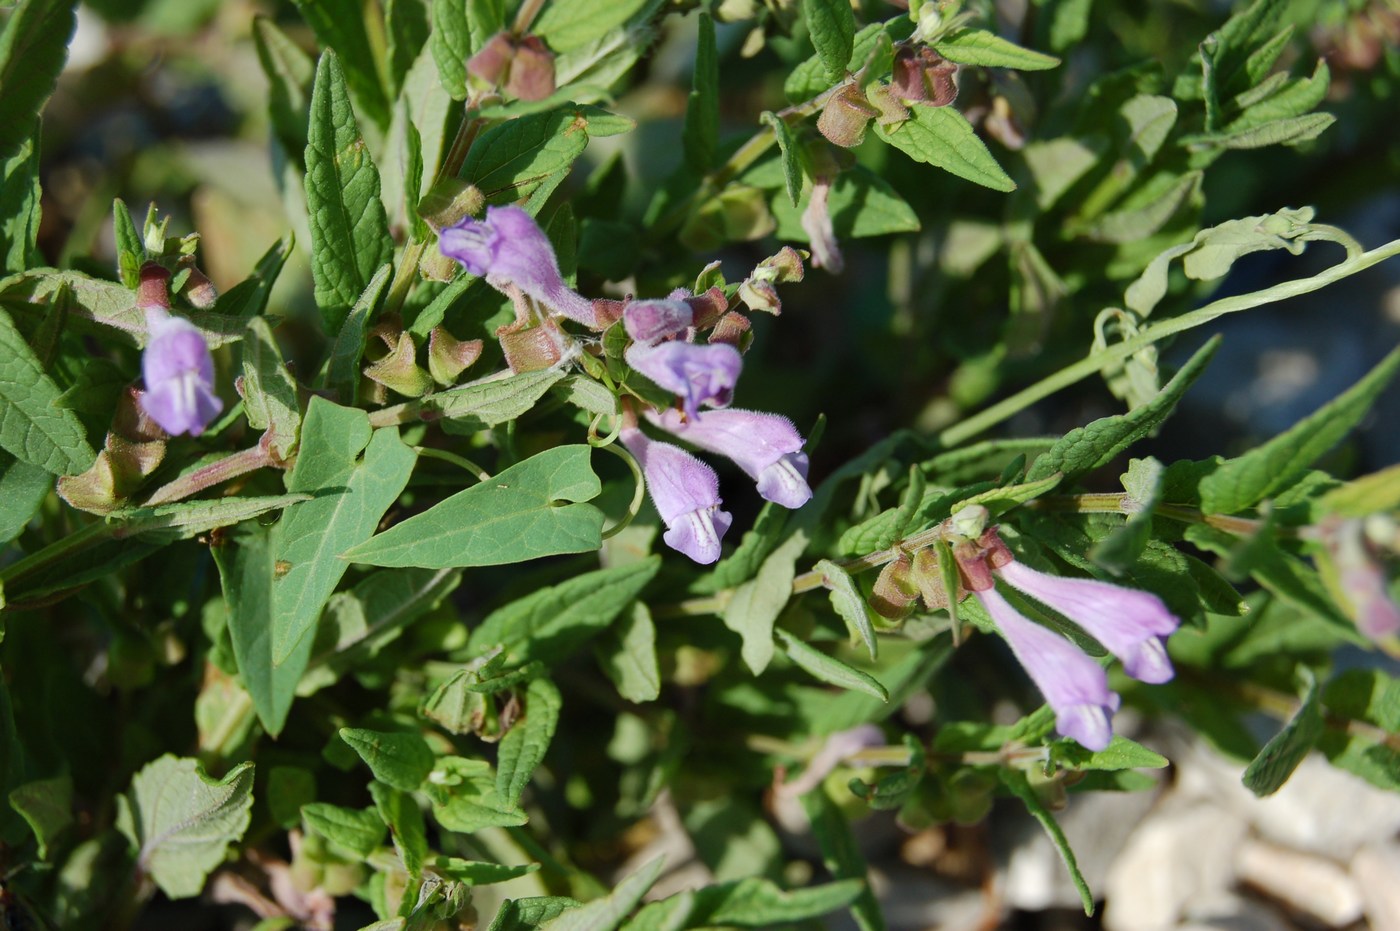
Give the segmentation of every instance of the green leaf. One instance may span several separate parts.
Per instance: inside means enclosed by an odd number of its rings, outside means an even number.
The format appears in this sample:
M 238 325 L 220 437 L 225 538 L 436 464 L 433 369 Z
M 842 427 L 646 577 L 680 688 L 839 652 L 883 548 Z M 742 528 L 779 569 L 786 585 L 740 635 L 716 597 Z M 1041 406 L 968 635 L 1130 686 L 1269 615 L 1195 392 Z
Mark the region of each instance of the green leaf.
M 26 783 L 12 790 L 8 795 L 9 806 L 27 822 L 38 843 L 38 855 L 41 860 L 47 860 L 55 842 L 73 822 L 72 802 L 73 788 L 71 780 L 67 775 L 53 778 Z
M 512 203 L 527 197 L 547 197 L 563 180 L 572 164 L 584 151 L 588 140 L 588 118 L 579 107 L 571 107 L 549 112 L 532 114 L 508 121 L 482 133 L 470 150 L 462 170 L 462 178 L 476 186 L 492 204 Z
M 273 532 L 274 553 L 280 572 L 272 586 L 274 612 L 270 618 L 274 663 L 283 664 L 314 627 L 326 603 L 349 565 L 336 554 L 370 539 L 380 520 L 405 487 L 417 456 L 402 443 L 395 428 L 382 428 L 371 435 L 364 412 L 313 398 L 302 429 L 301 452 L 287 484 L 293 492 L 313 495 L 312 499 L 290 508 Z
M 792 596 L 792 584 L 795 577 L 795 563 L 810 542 L 804 533 L 794 533 L 764 561 L 755 578 L 736 587 L 723 610 L 722 619 L 726 627 L 742 637 L 741 656 L 752 673 L 757 676 L 767 667 L 774 654 L 773 633 L 776 620 Z
M 784 630 L 776 628 L 775 633 L 786 654 L 794 663 L 817 679 L 842 688 L 863 693 L 888 703 L 888 695 L 883 685 L 871 676 L 844 663 L 813 647 Z
M 739 881 L 709 886 L 695 891 L 695 901 L 687 927 L 714 926 L 770 927 L 812 920 L 849 905 L 869 889 L 863 880 L 852 878 L 787 891 L 783 890 L 770 880 L 759 877 L 751 877 Z
M 558 723 L 561 704 L 561 696 L 556 686 L 546 678 L 537 678 L 530 683 L 526 693 L 523 718 L 515 723 L 499 744 L 497 766 L 497 790 L 503 800 L 512 808 L 517 807 L 521 795 L 535 769 L 543 760 Z
M 366 857 L 380 847 L 384 840 L 386 829 L 385 823 L 375 810 L 359 810 L 346 808 L 328 803 L 314 802 L 301 806 L 301 814 L 308 829 L 362 858 Z
M 215 311 L 220 315 L 246 320 L 264 313 L 273 288 L 292 250 L 293 240 L 291 234 L 286 234 L 260 258 L 249 277 L 219 296 Z
M 117 827 L 137 848 L 137 864 L 171 899 L 198 896 L 208 874 L 224 860 L 227 846 L 241 838 L 249 823 L 252 803 L 253 763 L 245 762 L 232 769 L 222 780 L 212 780 L 197 761 L 167 754 L 147 765 L 134 776 L 129 793 L 118 798 Z
M 1107 463 L 1135 442 L 1149 435 L 1172 411 L 1180 398 L 1203 370 L 1218 347 L 1221 339 L 1217 335 L 1201 347 L 1151 401 L 1125 414 L 1104 417 L 1069 432 L 1048 451 L 1036 459 L 1027 476 L 1028 481 L 1037 481 L 1058 472 L 1062 473 L 1066 484 Z
M 1321 737 L 1323 729 L 1323 715 L 1320 699 L 1320 689 L 1313 673 L 1306 667 L 1300 667 L 1300 673 L 1305 683 L 1305 693 L 1296 712 L 1280 731 L 1273 736 L 1246 768 L 1242 776 L 1242 783 L 1259 798 L 1271 795 L 1283 785 Z
M 594 551 L 601 546 L 602 511 L 586 502 L 598 495 L 602 488 L 590 465 L 590 446 L 575 445 L 552 448 L 514 465 L 491 478 L 451 496 L 429 509 L 342 553 L 345 560 L 384 566 L 417 566 L 429 568 L 507 564 L 555 554 Z
M 365 21 L 367 9 L 357 0 L 294 0 L 299 11 L 312 28 L 321 44 L 327 48 L 322 57 L 323 62 L 327 53 L 332 54 L 344 62 L 344 79 L 363 113 L 380 127 L 387 126 L 390 114 L 389 100 L 378 67 L 382 58 L 372 48 Z
M 508 899 L 503 902 L 487 931 L 530 931 L 539 927 L 545 922 L 561 914 L 568 909 L 577 907 L 579 903 L 571 898 L 559 896 L 540 896 L 513 900 Z
M 1223 463 L 1200 483 L 1202 507 L 1207 513 L 1232 514 L 1278 494 L 1297 480 L 1312 463 L 1334 446 L 1366 415 L 1377 398 L 1400 369 L 1400 350 L 1393 350 L 1385 359 L 1351 388 L 1279 436 L 1239 457 Z
M 921 227 L 918 216 L 893 187 L 869 169 L 857 165 L 838 174 L 829 194 L 828 209 L 832 217 L 834 231 L 839 238 L 861 238 L 899 232 L 917 231 Z M 791 178 L 800 193 L 802 182 L 799 153 L 803 150 L 801 144 L 795 137 L 790 140 L 794 157 L 767 160 L 742 176 L 742 182 L 767 189 L 787 190 L 789 169 L 797 174 Z M 787 197 L 777 194 L 769 204 L 777 224 L 775 234 L 780 238 L 806 242 L 810 238 L 802 225 L 802 211 Z M 783 133 L 778 136 L 782 146 Z
M 1328 683 L 1324 693 L 1324 702 L 1329 713 L 1366 724 L 1370 728 L 1329 729 L 1320 740 L 1320 747 L 1334 765 L 1361 776 L 1382 789 L 1400 792 L 1400 753 L 1393 736 L 1400 732 L 1400 679 L 1381 669 L 1353 669 L 1342 673 Z
M 1127 521 L 1096 544 L 1089 554 L 1093 561 L 1116 575 L 1122 573 L 1138 560 L 1151 538 L 1153 512 L 1160 497 L 1164 468 L 1157 459 L 1150 457 L 1130 460 L 1128 472 L 1121 476 L 1126 495 L 1122 507 L 1128 514 Z
M 828 78 L 824 60 L 818 55 L 801 63 L 788 75 L 784 85 L 784 91 L 789 100 L 795 103 L 803 102 L 830 88 L 835 81 Z M 894 35 L 894 28 L 885 23 L 873 23 L 858 31 L 854 36 L 851 53 L 840 72 L 857 71 L 872 53 L 881 39 L 881 35 L 889 31 L 892 38 L 903 38 L 903 35 Z
M 22 462 L 0 449 L 0 549 L 19 535 L 34 515 L 53 484 L 51 474 L 37 466 Z
M 646 7 L 648 0 L 608 0 L 604 2 L 584 2 L 580 0 L 552 0 L 533 24 L 532 31 L 546 40 L 550 48 L 557 53 L 566 53 L 600 40 L 613 30 L 621 26 Z
M 69 0 L 21 0 L 9 14 L 0 36 L 0 118 L 0 159 L 9 159 L 29 141 L 36 126 L 36 119 L 53 90 L 67 57 L 67 47 L 76 25 L 76 5 Z
M 8 314 L 0 309 L 0 446 L 16 458 L 51 473 L 72 475 L 88 470 L 97 456 L 89 444 L 82 424 L 71 410 L 61 406 L 59 388 L 49 377 Z
M 397 95 L 409 71 L 428 39 L 430 32 L 428 8 L 424 0 L 385 0 L 384 17 L 387 28 L 387 48 L 386 63 L 388 74 L 389 98 Z
M 1060 855 L 1080 896 L 1084 912 L 1088 917 L 1094 914 L 1094 898 L 1078 866 L 1077 861 L 1066 837 L 1051 813 L 1040 799 L 1024 773 L 1018 770 L 1002 767 L 997 770 L 997 775 L 1010 791 L 1023 802 L 1030 814 L 1039 822 Z
M 1299 117 L 1313 110 L 1325 99 L 1330 83 L 1330 72 L 1325 60 L 1319 58 L 1312 77 L 1281 82 L 1278 90 L 1249 103 L 1244 113 L 1227 127 L 1227 131 L 1245 127 L 1262 125 L 1275 120 Z M 1277 77 L 1285 77 L 1282 72 Z
M 279 460 L 286 461 L 296 446 L 301 419 L 298 403 L 296 382 L 288 370 L 271 329 L 264 317 L 254 317 L 249 321 L 248 332 L 243 341 L 243 377 L 240 391 L 244 398 L 244 410 L 250 427 L 268 431 L 268 448 Z
M 253 37 L 260 64 L 269 83 L 268 96 L 268 111 L 273 130 L 285 153 L 300 166 L 304 168 L 304 153 L 307 145 L 308 116 L 316 65 L 312 58 L 268 17 L 260 15 L 253 19 Z
M 306 501 L 307 496 L 300 494 L 218 498 L 175 503 L 146 507 L 125 508 L 106 515 L 113 537 L 128 537 L 139 534 L 166 540 L 187 539 L 217 528 L 228 526 Z
M 884 931 L 886 924 L 878 902 L 866 881 L 867 869 L 849 824 L 840 808 L 823 789 L 819 788 L 800 796 L 800 800 L 820 848 L 823 862 L 829 872 L 839 881 L 857 881 L 864 887 L 851 903 L 851 913 L 860 931 Z
M 772 129 L 779 148 L 785 191 L 793 208 L 798 206 L 803 183 L 803 175 L 800 155 L 801 151 L 800 143 L 792 129 L 784 119 L 769 110 L 761 114 L 760 121 Z
M 640 703 L 654 701 L 659 695 L 661 680 L 655 645 L 656 631 L 650 613 L 645 604 L 637 601 L 619 623 L 604 633 L 596 649 L 601 666 L 617 688 L 619 695 L 628 701 Z
M 850 3 L 845 0 L 802 0 L 802 14 L 807 23 L 812 41 L 829 80 L 834 83 L 844 77 L 847 64 L 852 58 L 856 25 Z
M 660 558 L 653 557 L 638 562 L 583 574 L 558 585 L 540 590 L 493 611 L 471 634 L 467 651 L 478 656 L 499 645 L 520 664 L 537 659 L 547 662 L 564 656 L 580 643 L 608 626 L 653 578 L 660 566 Z
M 887 524 L 883 525 L 875 544 L 875 549 L 887 549 L 906 536 L 922 507 L 925 498 L 927 481 L 921 469 L 916 466 L 910 466 L 907 482 L 897 505 Z
M 891 127 L 882 126 L 878 121 L 873 125 L 878 136 L 916 161 L 934 165 L 960 177 L 991 189 L 1006 192 L 1015 191 L 1016 185 L 999 165 L 963 115 L 951 107 L 920 107 L 911 108 L 911 118 Z
M 357 300 L 336 336 L 327 365 L 326 384 L 351 406 L 358 402 L 358 390 L 361 377 L 361 363 L 366 346 L 366 335 L 369 321 L 375 314 L 391 279 L 392 265 L 387 263 L 376 271 Z
M 0 274 L 11 274 L 42 263 L 37 253 L 37 238 L 41 217 L 41 197 L 37 132 L 37 123 L 26 138 L 11 155 L 0 157 Z
M 714 21 L 706 12 L 699 15 L 698 41 L 693 78 L 693 88 L 689 96 L 685 116 L 682 137 L 685 162 L 698 174 L 703 175 L 713 167 L 718 144 L 719 124 L 719 66 Z
M 465 435 L 514 420 L 531 409 L 566 374 L 564 366 L 539 371 L 518 373 L 503 379 L 462 386 L 427 396 L 410 406 L 436 415 L 433 419 L 442 421 L 447 433 Z
M 506 882 L 513 879 L 532 874 L 540 869 L 540 864 L 535 863 L 512 865 L 467 860 L 449 856 L 440 856 L 435 858 L 432 865 L 433 871 L 445 877 L 474 886 Z
M 1161 769 L 1170 765 L 1170 761 L 1154 751 L 1120 735 L 1114 735 L 1109 745 L 1102 751 L 1090 751 L 1071 741 L 1057 741 L 1052 748 L 1054 762 L 1063 768 L 1078 771 L 1118 771 L 1136 769 Z
M 1186 136 L 1179 141 L 1182 145 L 1197 149 L 1217 148 L 1232 149 L 1252 149 L 1281 144 L 1296 145 L 1313 140 L 1336 121 L 1336 117 L 1326 113 L 1316 113 L 1289 118 L 1272 120 L 1259 124 Z
M 467 93 L 466 63 L 475 50 L 479 49 L 490 35 L 502 28 L 504 19 L 503 3 L 499 0 L 472 3 L 467 0 L 433 0 L 431 9 L 432 29 L 429 39 L 429 45 L 440 74 L 442 85 L 454 100 L 465 100 Z M 485 15 L 474 16 L 477 11 Z
M 380 193 L 380 177 L 361 134 L 346 91 L 346 79 L 335 52 L 327 50 L 318 63 L 312 97 L 306 160 L 305 190 L 307 200 L 315 297 L 327 333 L 337 333 L 349 310 L 364 291 L 373 274 L 392 258 L 392 242 Z M 321 7 L 303 0 L 303 6 Z
M 118 264 L 122 283 L 127 289 L 136 290 L 140 280 L 140 269 L 145 259 L 146 253 L 143 239 L 126 204 L 119 198 L 115 198 L 113 205 L 113 229 L 118 255 Z
M 1098 217 L 1086 225 L 1077 229 L 1075 235 L 1081 235 L 1092 241 L 1117 244 L 1126 244 L 1145 239 L 1161 230 L 1180 210 L 1197 196 L 1204 175 L 1203 171 L 1192 171 L 1178 177 L 1164 171 L 1139 187 L 1119 208 Z
M 112 333 L 108 327 L 118 330 L 138 348 L 146 346 L 146 314 L 136 304 L 130 291 L 115 281 L 104 281 L 76 272 L 65 272 L 50 268 L 34 268 L 0 281 L 0 306 L 23 313 L 43 312 L 63 294 L 68 301 L 68 324 L 84 331 L 96 333 L 103 339 L 111 339 Z M 192 311 L 184 316 L 198 329 L 211 350 L 242 339 L 246 321 L 216 311 Z
M 949 511 L 954 514 L 965 507 L 976 505 L 985 507 L 992 517 L 999 516 L 1052 490 L 1063 481 L 1063 476 L 1058 473 L 1052 473 L 1041 478 L 1016 484 L 989 489 L 975 493 L 949 506 Z
M 640 902 L 642 898 L 659 877 L 665 858 L 658 856 L 621 881 L 607 896 L 569 910 L 540 926 L 544 931 L 614 931 Z
M 394 845 L 407 872 L 414 878 L 421 878 L 424 863 L 429 853 L 425 822 L 422 812 L 413 796 L 375 780 L 368 786 L 380 818 L 389 828 Z
M 389 732 L 345 727 L 339 730 L 339 735 L 360 757 L 370 769 L 376 779 L 396 789 L 407 792 L 416 791 L 434 768 L 435 758 L 426 741 L 416 732 L 396 731 Z
M 934 49 L 945 58 L 951 61 L 966 65 L 1009 68 L 1019 70 L 1044 70 L 1058 67 L 1060 59 L 1016 45 L 991 32 L 982 29 L 964 28 L 943 36 L 933 43 Z
M 469 760 L 459 757 L 445 757 L 439 760 L 424 788 L 432 802 L 435 818 L 447 830 L 465 833 L 473 833 L 487 827 L 517 826 L 529 820 L 524 812 L 506 805 L 499 795 L 490 765 L 483 760 Z
M 241 680 L 264 727 L 274 736 L 279 733 L 292 703 L 295 690 L 310 657 L 314 637 L 305 637 L 282 663 L 274 664 L 272 654 L 272 631 L 268 620 L 272 616 L 275 563 L 269 529 L 251 525 L 237 536 L 233 543 L 211 549 L 219 573 L 227 609 L 228 627 Z
M 301 805 L 313 802 L 316 794 L 316 777 L 310 770 L 296 766 L 272 766 L 267 777 L 267 807 L 274 823 L 283 828 L 297 827 L 301 820 Z
M 846 624 L 853 644 L 857 642 L 864 643 L 872 660 L 877 658 L 877 643 L 870 609 L 851 576 L 844 568 L 829 560 L 823 559 L 814 564 L 813 571 L 821 573 L 824 586 L 829 589 L 828 595 L 833 608 Z

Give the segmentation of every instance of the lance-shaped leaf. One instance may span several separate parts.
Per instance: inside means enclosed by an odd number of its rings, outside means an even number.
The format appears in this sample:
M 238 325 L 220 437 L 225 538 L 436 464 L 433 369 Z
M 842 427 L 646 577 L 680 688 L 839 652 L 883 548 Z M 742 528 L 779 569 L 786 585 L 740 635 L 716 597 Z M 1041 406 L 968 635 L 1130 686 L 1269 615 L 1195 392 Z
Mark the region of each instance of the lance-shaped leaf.
M 647 0 L 610 0 L 600 3 L 578 2 L 555 2 L 548 4 L 534 24 L 533 31 L 546 40 L 550 48 L 557 53 L 565 53 L 597 41 L 624 24 L 647 5 Z
M 534 770 L 543 760 L 558 724 L 561 702 L 561 698 L 558 688 L 546 678 L 532 680 L 527 689 L 523 719 L 518 721 L 500 742 L 497 766 L 497 790 L 509 806 L 515 807 Z
M 513 203 L 525 198 L 545 198 L 563 181 L 570 165 L 584 152 L 588 139 L 588 117 L 582 108 L 569 107 L 549 112 L 532 114 L 508 121 L 483 132 L 469 152 L 461 176 L 481 191 L 491 204 Z
M 600 494 L 601 484 L 589 465 L 590 447 L 579 445 L 552 448 L 527 459 L 360 544 L 342 552 L 345 560 L 376 565 L 442 568 L 507 564 L 549 555 L 594 551 L 601 546 L 602 511 L 586 502 Z
M 881 683 L 866 673 L 852 667 L 797 638 L 785 630 L 777 629 L 775 633 L 789 659 L 808 673 L 825 682 L 842 688 L 864 693 L 885 702 L 889 700 L 887 691 Z
M 139 534 L 158 540 L 187 539 L 308 500 L 309 496 L 304 494 L 277 495 L 218 498 L 123 509 L 106 515 L 110 535 L 116 538 L 129 537 Z
M 1201 481 L 1202 508 L 1209 513 L 1232 514 L 1281 492 L 1297 480 L 1308 466 L 1337 443 L 1365 416 L 1383 389 L 1391 382 L 1400 366 L 1400 350 L 1394 350 L 1354 386 L 1279 436 L 1239 457 L 1226 462 Z
M 327 803 L 316 802 L 301 806 L 302 819 L 310 830 L 361 857 L 366 857 L 380 846 L 384 840 L 386 825 L 375 810 L 355 810 Z
M 522 664 L 538 659 L 546 662 L 566 655 L 579 644 L 608 626 L 619 613 L 638 596 L 660 568 L 660 558 L 654 556 L 643 561 L 583 574 L 558 585 L 535 592 L 494 611 L 472 633 L 468 643 L 468 652 L 478 656 L 495 647 L 501 647 L 515 663 Z
M 1016 185 L 998 164 L 965 117 L 951 107 L 915 107 L 910 110 L 911 118 L 891 127 L 886 127 L 875 121 L 874 128 L 880 138 L 899 149 L 914 160 L 934 165 L 967 180 L 998 191 L 1009 192 L 1016 189 Z
M 417 790 L 433 768 L 435 758 L 431 749 L 422 736 L 413 732 L 386 732 L 354 728 L 340 728 L 339 735 L 361 758 L 373 773 L 376 779 L 396 789 L 407 792 Z
M 796 562 L 810 541 L 805 533 L 795 532 L 765 559 L 755 578 L 737 587 L 724 609 L 722 617 L 725 626 L 739 635 L 742 641 L 741 656 L 752 673 L 757 676 L 768 666 L 774 654 L 773 633 L 776 620 L 791 598 Z
M 286 460 L 295 447 L 301 418 L 297 397 L 296 383 L 289 371 L 267 321 L 261 317 L 253 317 L 249 322 L 247 335 L 243 341 L 243 375 L 241 390 L 245 402 L 244 408 L 250 427 L 269 431 L 269 448 L 280 460 Z
M 336 54 L 344 60 L 348 85 L 360 107 L 371 120 L 382 128 L 389 122 L 389 101 L 377 67 L 380 57 L 371 46 L 365 18 L 370 12 L 359 0 L 295 0 L 297 7 L 314 31 L 321 44 L 328 47 L 326 52 Z
M 336 554 L 370 538 L 382 517 L 404 489 L 416 458 L 391 427 L 371 433 L 365 413 L 316 398 L 310 404 L 302 431 L 301 452 L 288 484 L 293 492 L 313 495 L 312 499 L 290 509 L 273 532 L 275 558 L 281 570 L 273 586 L 273 663 L 284 663 L 298 643 L 313 628 L 325 604 L 348 567 Z
M 307 148 L 305 185 L 310 229 L 314 294 L 327 331 L 335 334 L 376 270 L 391 259 L 392 247 L 386 213 L 380 197 L 380 176 L 358 127 L 337 56 L 328 49 L 319 61 L 313 90 Z
M 393 843 L 406 869 L 413 878 L 421 877 L 422 868 L 429 851 L 424 818 L 422 812 L 413 796 L 375 780 L 368 786 L 381 820 L 390 828 Z
M 52 476 L 43 469 L 20 461 L 7 453 L 0 451 L 0 548 L 19 535 L 38 509 L 42 501 L 53 485 Z
M 241 838 L 249 823 L 252 801 L 253 763 L 241 763 L 220 780 L 211 779 L 196 760 L 166 755 L 144 767 L 133 779 L 129 794 L 118 798 L 117 828 L 137 847 L 137 864 L 171 899 L 198 896 L 208 874 L 223 861 L 228 845 Z
M 713 165 L 718 142 L 719 124 L 719 67 L 713 18 L 702 12 L 699 21 L 699 33 L 692 88 L 687 104 L 682 136 L 685 159 L 692 169 L 702 174 L 708 171 Z
M 851 4 L 845 0 L 802 0 L 802 12 L 808 26 L 812 41 L 829 81 L 834 82 L 842 78 L 852 55 L 856 26 Z
M 1018 46 L 989 31 L 971 28 L 958 30 L 943 37 L 933 44 L 937 52 L 948 60 L 962 64 L 1023 70 L 1043 70 L 1056 67 L 1061 63 L 1058 58 Z
M 657 857 L 623 880 L 606 896 L 565 912 L 540 926 L 543 931 L 614 931 L 632 911 L 659 877 L 665 858 Z
M 0 274 L 19 272 L 43 261 L 36 259 L 37 237 L 41 214 L 40 210 L 39 161 L 36 123 L 29 137 L 8 157 L 0 156 Z
M 0 309 L 0 446 L 19 460 L 56 474 L 76 474 L 86 471 L 94 462 L 96 454 L 88 442 L 82 424 L 71 410 L 61 406 L 59 388 L 49 377 L 8 314 Z
M 852 577 L 844 568 L 829 560 L 817 561 L 813 569 L 822 575 L 823 584 L 829 591 L 829 598 L 834 610 L 845 621 L 853 643 L 858 641 L 864 643 L 873 661 L 877 655 L 877 643 L 870 608 L 858 590 Z
M 23 0 L 11 11 L 0 35 L 0 127 L 0 159 L 8 158 L 23 146 L 36 126 L 36 119 L 54 87 L 66 60 L 68 43 L 76 25 L 76 5 L 68 0 Z
M 246 320 L 264 313 L 273 287 L 292 249 L 293 237 L 287 233 L 258 260 L 250 276 L 219 296 L 216 306 L 217 314 Z
M 300 164 L 307 144 L 307 118 L 315 69 L 315 63 L 297 43 L 265 16 L 255 16 L 252 31 L 257 54 L 268 83 L 268 108 L 273 131 L 286 154 Z

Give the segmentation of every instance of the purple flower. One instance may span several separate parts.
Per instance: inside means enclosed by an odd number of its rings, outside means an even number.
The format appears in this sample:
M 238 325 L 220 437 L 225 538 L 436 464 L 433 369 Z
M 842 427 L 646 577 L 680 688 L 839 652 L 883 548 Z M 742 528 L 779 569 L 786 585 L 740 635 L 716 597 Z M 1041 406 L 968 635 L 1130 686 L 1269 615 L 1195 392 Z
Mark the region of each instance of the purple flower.
M 663 300 L 644 300 L 627 303 L 623 313 L 623 325 L 628 335 L 639 344 L 653 345 L 667 339 L 683 335 L 693 325 L 694 313 L 689 304 L 675 296 L 673 291 L 673 296 Z M 689 296 L 687 292 L 681 291 L 680 296 Z
M 677 340 L 651 345 L 635 343 L 625 351 L 624 357 L 631 367 L 665 389 L 681 397 L 688 417 L 699 417 L 699 404 L 725 408 L 729 404 L 743 362 L 737 349 L 727 344 L 697 345 Z
M 1319 537 L 1334 568 L 1340 603 L 1348 609 L 1359 630 L 1372 641 L 1379 643 L 1400 635 L 1400 610 L 1390 596 L 1385 571 L 1367 541 L 1364 521 L 1359 519 L 1342 520 L 1333 518 L 1319 528 Z
M 222 402 L 213 392 L 213 365 L 210 352 L 200 331 L 185 319 L 171 315 L 158 308 L 147 308 L 146 312 L 149 340 L 142 357 L 142 373 L 146 388 L 140 402 L 143 410 L 166 432 L 173 435 L 185 433 L 198 436 L 222 409 Z
M 811 499 L 812 493 L 806 481 L 808 457 L 802 450 L 803 440 L 790 420 L 777 414 L 742 410 L 711 411 L 698 418 L 686 418 L 673 409 L 660 414 L 648 414 L 653 423 L 701 449 L 728 457 L 757 482 L 757 489 L 763 498 L 789 508 L 799 508 Z
M 720 509 L 717 474 L 708 465 L 675 445 L 650 440 L 638 429 L 634 427 L 621 431 L 620 438 L 642 467 L 651 499 L 667 528 L 662 538 L 668 545 L 702 564 L 714 563 L 720 556 L 720 541 L 732 522 L 731 515 Z
M 1174 672 L 1165 647 L 1166 638 L 1178 628 L 1179 622 L 1157 595 L 1090 579 L 1057 577 L 1036 570 L 1013 560 L 996 571 L 1008 584 L 1078 624 L 1120 660 L 1129 675 L 1143 682 L 1158 684 L 1170 681 Z
M 439 247 L 443 254 L 458 261 L 472 274 L 486 279 L 489 284 L 501 291 L 512 285 L 557 313 L 591 327 L 597 322 L 592 302 L 567 287 L 561 275 L 553 248 L 544 232 L 524 209 L 513 206 L 488 207 L 484 221 L 468 218 L 440 232 Z
M 1021 616 L 994 588 L 974 593 L 1004 636 L 1016 657 L 1056 713 L 1056 728 L 1059 733 L 1075 740 L 1089 750 L 1100 751 L 1107 747 L 1112 737 L 1111 715 L 1119 708 L 1120 697 L 1109 689 L 1104 669 L 1066 638 Z

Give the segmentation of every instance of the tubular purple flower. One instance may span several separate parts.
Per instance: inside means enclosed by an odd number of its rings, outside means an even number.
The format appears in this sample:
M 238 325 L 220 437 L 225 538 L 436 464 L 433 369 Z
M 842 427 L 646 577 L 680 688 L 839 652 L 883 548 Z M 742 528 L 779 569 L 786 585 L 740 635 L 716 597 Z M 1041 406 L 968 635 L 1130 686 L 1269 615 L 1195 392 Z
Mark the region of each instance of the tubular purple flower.
M 1157 595 L 1091 579 L 1059 577 L 1038 571 L 1014 560 L 996 570 L 1008 584 L 1078 624 L 1122 662 L 1126 672 L 1135 679 L 1152 684 L 1164 683 L 1173 679 L 1174 671 L 1165 647 L 1166 638 L 1176 630 L 1180 623 Z
M 699 417 L 699 404 L 721 407 L 729 405 L 742 365 L 742 359 L 737 349 L 727 344 L 698 345 L 675 340 L 652 345 L 635 343 L 625 351 L 624 357 L 630 366 L 663 388 L 681 397 L 687 415 L 693 418 Z
M 171 315 L 159 308 L 149 307 L 146 311 L 149 340 L 142 357 L 142 373 L 146 389 L 140 400 L 141 408 L 167 433 L 174 435 L 186 433 L 197 437 L 222 409 L 222 402 L 213 391 L 214 372 L 211 354 L 200 331 L 185 319 Z
M 648 413 L 651 422 L 680 438 L 704 450 L 728 457 L 757 482 L 757 489 L 763 498 L 789 508 L 799 508 L 811 499 L 812 493 L 807 481 L 808 457 L 802 450 L 803 440 L 790 420 L 777 414 L 743 410 L 710 411 L 698 418 L 686 418 L 673 409 L 660 414 Z
M 731 515 L 720 509 L 717 474 L 708 465 L 677 446 L 651 440 L 635 427 L 622 430 L 620 438 L 642 467 L 649 495 L 667 528 L 662 538 L 668 545 L 701 564 L 711 564 L 719 558 L 721 550 L 720 541 L 732 522 Z
M 681 299 L 664 299 L 633 301 L 627 304 L 623 312 L 624 329 L 633 340 L 641 344 L 652 345 L 664 340 L 682 335 L 693 325 L 694 315 L 692 308 Z
M 1066 638 L 1023 617 L 994 588 L 974 593 L 1004 636 L 1017 659 L 1056 713 L 1056 730 L 1092 751 L 1101 751 L 1107 747 L 1112 737 L 1111 715 L 1119 708 L 1120 697 L 1109 689 L 1104 669 Z
M 487 207 L 484 221 L 468 217 L 440 232 L 439 245 L 442 254 L 459 262 L 472 274 L 481 277 L 499 291 L 512 284 L 553 311 L 590 327 L 597 324 L 592 302 L 565 286 L 553 248 L 544 232 L 530 215 L 519 206 Z

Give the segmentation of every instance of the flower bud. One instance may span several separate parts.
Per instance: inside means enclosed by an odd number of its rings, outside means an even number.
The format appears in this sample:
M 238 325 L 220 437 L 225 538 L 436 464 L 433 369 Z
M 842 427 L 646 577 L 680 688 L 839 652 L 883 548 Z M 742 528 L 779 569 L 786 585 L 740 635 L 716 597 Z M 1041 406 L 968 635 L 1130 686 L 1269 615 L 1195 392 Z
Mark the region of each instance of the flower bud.
M 748 318 L 735 310 L 724 315 L 713 327 L 707 341 L 712 344 L 722 343 L 730 345 L 741 352 L 747 348 L 747 344 L 751 341 L 751 324 Z
M 504 89 L 509 94 L 521 100 L 538 101 L 548 97 L 555 92 L 555 77 L 554 56 L 537 36 L 526 36 L 517 47 L 510 68 L 510 73 Z

